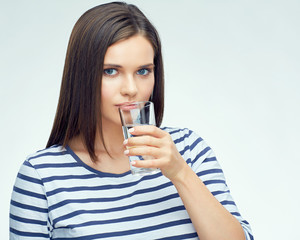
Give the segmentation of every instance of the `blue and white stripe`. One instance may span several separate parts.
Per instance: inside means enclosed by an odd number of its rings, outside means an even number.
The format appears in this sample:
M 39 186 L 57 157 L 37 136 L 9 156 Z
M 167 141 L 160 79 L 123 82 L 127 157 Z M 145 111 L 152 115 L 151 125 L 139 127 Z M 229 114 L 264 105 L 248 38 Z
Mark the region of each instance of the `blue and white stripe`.
M 78 239 L 125 239 L 199 239 L 180 198 L 173 184 L 160 173 L 143 177 L 134 176 L 129 172 L 121 174 L 115 174 L 99 172 L 83 163 L 69 147 L 63 148 L 57 145 L 38 152 L 28 157 L 21 167 L 16 180 L 12 196 L 10 214 L 10 239 L 51 239 L 55 240 L 70 239 L 74 240 Z M 248 240 L 253 239 L 249 224 L 241 216 L 231 196 L 222 171 L 213 152 L 202 139 L 193 132 L 187 129 L 164 128 L 162 129 L 170 133 L 179 151 L 189 165 L 203 181 L 215 197 L 240 221 Z

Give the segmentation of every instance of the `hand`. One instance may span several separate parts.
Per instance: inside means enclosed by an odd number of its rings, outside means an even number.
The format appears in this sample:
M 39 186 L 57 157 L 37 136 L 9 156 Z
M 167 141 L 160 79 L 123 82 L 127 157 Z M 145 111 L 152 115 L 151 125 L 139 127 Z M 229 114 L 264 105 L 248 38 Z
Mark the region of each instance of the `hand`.
M 134 156 L 138 155 L 143 156 L 152 156 L 153 159 L 138 161 L 134 161 L 130 163 L 136 167 L 149 168 L 159 168 L 164 175 L 172 181 L 179 177 L 184 170 L 187 165 L 185 161 L 180 154 L 177 149 L 170 135 L 166 132 L 154 126 L 150 125 L 143 125 L 141 126 L 136 126 L 130 129 L 130 133 L 136 137 L 127 138 L 129 139 L 124 141 L 124 146 L 129 147 L 135 147 L 133 148 L 128 148 L 124 153 L 128 156 Z

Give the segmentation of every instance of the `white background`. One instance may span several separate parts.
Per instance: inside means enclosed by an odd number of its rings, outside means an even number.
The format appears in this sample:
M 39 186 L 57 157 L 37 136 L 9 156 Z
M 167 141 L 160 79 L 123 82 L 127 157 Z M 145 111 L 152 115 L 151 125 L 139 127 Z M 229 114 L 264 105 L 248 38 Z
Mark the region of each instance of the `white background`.
M 256 239 L 287 240 L 300 239 L 299 226 L 299 199 L 300 117 L 300 0 L 193 0 L 137 0 L 128 2 L 137 4 L 156 26 L 162 39 L 166 76 L 166 109 L 163 125 L 183 127 L 187 127 L 195 131 L 207 141 L 216 153 L 225 173 L 229 187 L 242 215 L 250 222 Z M 1 0 L 0 9 L 0 88 L 1 172 L 0 176 L 1 190 L 0 239 L 8 239 L 8 220 L 10 196 L 17 171 L 27 155 L 45 147 L 51 128 L 56 108 L 68 39 L 72 29 L 79 16 L 88 9 L 106 1 L 64 0 L 43 1 L 39 0 Z

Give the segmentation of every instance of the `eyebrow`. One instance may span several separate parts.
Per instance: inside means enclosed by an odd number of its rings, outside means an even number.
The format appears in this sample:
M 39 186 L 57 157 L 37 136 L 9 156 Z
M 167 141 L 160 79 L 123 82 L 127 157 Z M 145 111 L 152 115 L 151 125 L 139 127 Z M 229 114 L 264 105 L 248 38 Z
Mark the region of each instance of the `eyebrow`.
M 152 63 L 148 64 L 140 66 L 140 68 L 145 68 L 154 67 L 156 66 Z
M 105 64 L 102 66 L 106 67 L 117 68 L 122 68 L 122 66 L 121 65 L 113 64 Z M 140 68 L 147 68 L 156 66 L 152 63 L 148 64 L 144 65 L 138 67 Z

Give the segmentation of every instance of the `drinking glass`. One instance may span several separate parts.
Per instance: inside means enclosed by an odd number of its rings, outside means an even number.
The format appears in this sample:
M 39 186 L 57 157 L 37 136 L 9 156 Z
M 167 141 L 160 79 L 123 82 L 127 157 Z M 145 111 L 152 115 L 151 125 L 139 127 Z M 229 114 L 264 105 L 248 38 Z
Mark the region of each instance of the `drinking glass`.
M 134 126 L 147 125 L 156 125 L 155 119 L 154 106 L 153 102 L 147 101 L 142 102 L 136 102 L 120 105 L 119 110 L 122 126 L 124 137 L 126 139 L 136 136 L 130 134 L 128 130 Z M 159 169 L 151 168 L 138 168 L 131 165 L 131 171 L 133 175 L 146 175 L 155 173 L 160 171 Z M 153 156 L 129 156 L 129 161 L 142 160 L 146 160 L 153 159 Z M 134 146 L 130 146 L 128 148 L 134 148 Z

